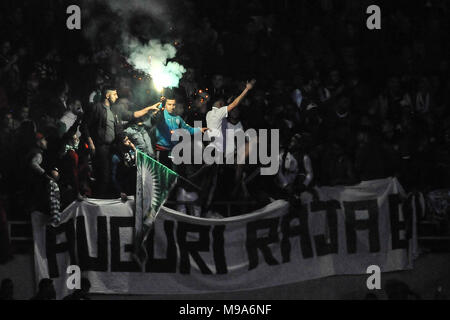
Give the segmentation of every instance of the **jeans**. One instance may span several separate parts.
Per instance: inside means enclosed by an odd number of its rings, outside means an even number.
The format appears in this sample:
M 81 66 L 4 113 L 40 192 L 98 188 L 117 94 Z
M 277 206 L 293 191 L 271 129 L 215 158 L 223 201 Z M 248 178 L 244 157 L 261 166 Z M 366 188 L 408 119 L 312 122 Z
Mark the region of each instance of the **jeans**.
M 98 198 L 106 198 L 110 197 L 110 193 L 108 188 L 111 175 L 111 145 L 100 145 L 96 147 L 94 162 L 94 169 L 96 181 L 96 191 L 95 193 Z
M 119 156 L 117 154 L 113 154 L 112 159 L 112 164 L 111 168 L 112 170 L 111 175 L 112 183 L 116 193 L 120 194 L 122 192 L 122 188 L 118 178 L 118 168 L 120 164 L 121 160 Z

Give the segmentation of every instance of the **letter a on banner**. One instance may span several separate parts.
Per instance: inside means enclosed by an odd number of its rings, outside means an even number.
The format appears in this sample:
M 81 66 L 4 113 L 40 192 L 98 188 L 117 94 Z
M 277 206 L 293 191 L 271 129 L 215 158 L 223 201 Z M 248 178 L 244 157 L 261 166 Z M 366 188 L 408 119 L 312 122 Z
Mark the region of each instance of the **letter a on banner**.
M 379 266 L 375 265 L 370 265 L 367 269 L 366 273 L 370 274 L 371 272 L 372 274 L 367 280 L 366 284 L 368 289 L 371 290 L 377 289 L 381 289 L 381 271 Z
M 70 274 L 66 282 L 67 288 L 70 290 L 76 289 L 80 289 L 81 287 L 81 271 L 79 266 L 75 265 L 71 265 L 67 267 L 67 274 Z

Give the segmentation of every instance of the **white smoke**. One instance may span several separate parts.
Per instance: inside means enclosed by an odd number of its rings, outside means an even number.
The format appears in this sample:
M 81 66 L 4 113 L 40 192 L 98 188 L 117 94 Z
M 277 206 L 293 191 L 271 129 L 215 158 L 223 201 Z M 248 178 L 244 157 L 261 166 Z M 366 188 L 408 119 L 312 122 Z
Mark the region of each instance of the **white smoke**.
M 143 15 L 147 16 L 156 22 L 161 27 L 166 29 L 170 28 L 171 23 L 170 6 L 168 0 L 83 0 L 82 5 L 82 10 L 83 14 L 86 18 L 84 24 L 83 31 L 87 38 L 94 41 L 98 40 L 97 38 L 99 30 L 104 22 L 109 21 L 113 21 L 115 25 L 116 36 L 126 39 L 129 37 L 129 23 L 135 15 Z M 103 12 L 98 12 L 98 5 L 104 5 L 116 16 L 110 16 Z M 99 13 L 104 13 L 107 15 L 99 17 Z M 95 11 L 96 15 L 92 16 Z
M 162 21 L 169 19 L 168 10 L 168 6 L 165 0 L 145 0 L 147 1 L 139 0 L 109 0 L 105 1 L 112 10 L 127 20 L 134 14 L 138 13 L 147 15 Z
M 169 2 L 166 0 L 152 0 L 148 1 L 136 0 L 104 0 L 90 1 L 84 0 L 88 13 L 88 17 L 91 13 L 94 2 L 106 4 L 110 10 L 120 17 L 117 22 L 114 30 L 118 31 L 122 48 L 126 53 L 127 62 L 136 69 L 150 75 L 157 90 L 160 91 L 164 88 L 171 88 L 178 87 L 179 82 L 186 70 L 183 66 L 176 62 L 167 60 L 173 59 L 176 55 L 176 48 L 170 44 L 164 44 L 158 39 L 150 40 L 147 44 L 143 44 L 138 40 L 131 37 L 129 29 L 129 23 L 135 14 L 144 14 L 154 19 L 161 26 L 167 29 L 169 28 L 171 19 L 169 7 Z M 85 30 L 85 34 L 87 38 L 95 41 L 99 37 L 100 21 L 95 16 L 88 20 L 88 26 Z
M 186 70 L 183 66 L 176 62 L 167 60 L 174 58 L 176 54 L 176 48 L 170 44 L 162 44 L 160 40 L 151 40 L 147 45 L 141 45 L 137 40 L 131 40 L 128 45 L 128 49 L 130 53 L 127 59 L 129 64 L 130 64 L 136 69 L 150 75 L 157 90 L 161 91 L 164 88 L 169 88 L 178 87 L 179 82 Z

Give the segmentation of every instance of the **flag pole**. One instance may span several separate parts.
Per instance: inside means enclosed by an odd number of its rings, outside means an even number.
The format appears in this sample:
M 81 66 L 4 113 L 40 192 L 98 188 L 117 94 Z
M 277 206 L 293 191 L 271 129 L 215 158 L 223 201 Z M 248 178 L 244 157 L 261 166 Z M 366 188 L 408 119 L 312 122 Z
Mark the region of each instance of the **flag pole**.
M 193 187 L 199 191 L 202 191 L 202 189 L 197 185 L 192 182 L 186 178 L 182 177 L 184 176 L 178 175 L 179 178 Z
M 202 191 L 202 188 L 192 182 L 186 178 L 180 175 L 176 172 L 169 168 L 152 157 L 137 149 L 136 148 L 136 153 L 140 153 L 158 163 L 169 170 L 176 174 L 178 178 L 179 178 L 193 187 L 199 191 Z

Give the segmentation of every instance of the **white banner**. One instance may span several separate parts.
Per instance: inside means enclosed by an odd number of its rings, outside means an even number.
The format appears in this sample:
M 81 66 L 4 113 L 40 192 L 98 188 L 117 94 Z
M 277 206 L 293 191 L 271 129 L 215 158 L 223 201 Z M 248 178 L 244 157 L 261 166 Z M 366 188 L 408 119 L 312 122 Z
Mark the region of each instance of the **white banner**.
M 139 294 L 177 294 L 218 292 L 257 289 L 334 275 L 365 274 L 368 266 L 375 265 L 380 267 L 382 272 L 411 269 L 416 250 L 415 217 L 413 207 L 401 203 L 405 192 L 395 178 L 364 182 L 353 187 L 324 187 L 317 189 L 320 201 L 311 202 L 292 209 L 285 201 L 279 200 L 258 211 L 245 215 L 218 220 L 190 217 L 165 207 L 161 208 L 154 229 L 147 242 L 148 260 L 144 273 L 132 259 L 135 220 L 132 200 L 125 204 L 118 200 L 90 200 L 71 204 L 62 214 L 62 224 L 57 228 L 49 227 L 47 217 L 39 213 L 32 215 L 35 246 L 36 281 L 47 277 L 54 278 L 58 297 L 68 294 L 66 286 L 68 265 L 78 265 L 92 284 L 91 293 Z

